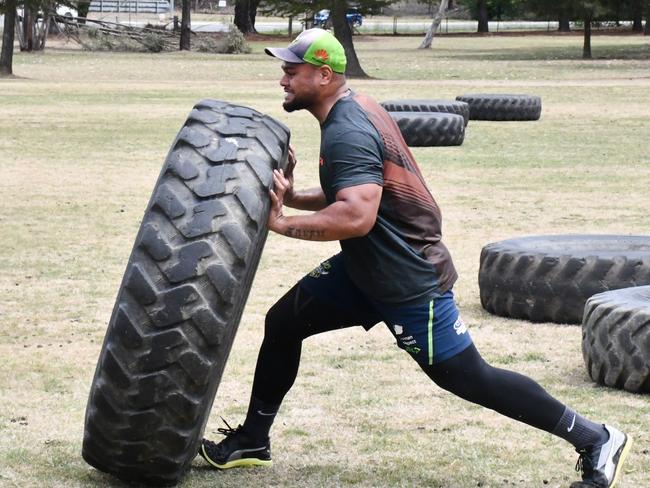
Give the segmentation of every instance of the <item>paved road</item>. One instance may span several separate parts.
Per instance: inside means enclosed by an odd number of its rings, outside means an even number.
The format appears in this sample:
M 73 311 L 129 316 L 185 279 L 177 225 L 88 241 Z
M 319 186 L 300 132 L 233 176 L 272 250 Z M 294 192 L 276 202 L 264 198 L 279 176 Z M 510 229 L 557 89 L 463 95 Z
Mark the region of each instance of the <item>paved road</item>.
M 425 19 L 421 21 L 413 20 L 402 20 L 398 18 L 396 22 L 384 18 L 379 19 L 365 18 L 364 25 L 357 29 L 361 34 L 388 33 L 425 33 L 431 22 Z M 490 21 L 489 26 L 490 32 L 495 32 L 519 30 L 554 30 L 558 28 L 557 22 L 544 22 L 514 21 L 502 22 Z M 443 21 L 439 29 L 440 33 L 453 32 L 477 32 L 477 21 Z M 288 21 L 281 22 L 273 21 L 261 21 L 256 23 L 256 28 L 261 33 L 286 33 L 288 29 Z M 228 24 L 219 22 L 195 21 L 192 24 L 192 29 L 197 32 L 227 32 Z M 143 26 L 152 20 L 137 20 L 129 21 L 123 20 L 124 25 Z M 298 32 L 303 28 L 300 22 L 294 20 L 293 27 L 294 32 Z M 3 16 L 0 16 L 0 33 L 2 30 Z
M 402 21 L 398 19 L 396 23 L 384 20 L 365 19 L 364 24 L 358 29 L 360 33 L 391 33 L 395 30 L 399 33 L 410 33 L 425 32 L 428 28 L 431 22 L 426 20 L 420 21 Z M 557 22 L 495 22 L 489 22 L 489 32 L 520 30 L 556 30 L 558 26 Z M 438 32 L 477 32 L 477 21 L 443 21 Z M 261 33 L 288 32 L 288 22 L 256 22 L 256 29 Z M 216 22 L 192 22 L 192 29 L 197 32 L 222 32 L 227 31 L 228 25 Z M 298 22 L 294 21 L 293 28 L 295 32 L 299 32 L 303 26 Z

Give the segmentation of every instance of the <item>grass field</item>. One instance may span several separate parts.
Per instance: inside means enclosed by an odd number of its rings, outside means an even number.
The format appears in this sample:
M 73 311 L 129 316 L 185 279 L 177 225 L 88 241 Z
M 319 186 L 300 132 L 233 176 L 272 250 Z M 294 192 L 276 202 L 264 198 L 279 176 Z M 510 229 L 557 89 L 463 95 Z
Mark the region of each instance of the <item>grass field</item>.
M 317 185 L 318 125 L 309 114 L 282 112 L 279 63 L 263 54 L 264 43 L 254 43 L 252 55 L 234 56 L 182 53 L 155 55 L 80 52 L 70 45 L 54 45 L 42 54 L 16 54 L 14 69 L 19 78 L 0 81 L 0 250 L 0 487 L 93 487 L 122 485 L 86 465 L 80 455 L 86 400 L 105 329 L 142 214 L 170 144 L 194 103 L 208 97 L 250 105 L 288 124 L 298 156 L 297 186 Z M 650 234 L 650 155 L 650 42 L 644 37 L 594 37 L 594 61 L 580 61 L 581 42 L 578 37 L 496 37 L 438 38 L 431 51 L 416 51 L 420 38 L 356 38 L 356 45 L 363 67 L 376 79 L 352 82 L 351 86 L 380 100 L 391 98 L 450 98 L 470 92 L 530 93 L 543 97 L 542 120 L 528 123 L 470 122 L 462 147 L 415 149 L 415 154 L 444 215 L 444 235 L 460 274 L 455 295 L 478 348 L 491 363 L 530 375 L 561 399 L 589 417 L 617 425 L 637 439 L 620 487 L 650 487 L 650 398 L 596 386 L 588 379 L 580 351 L 580 327 L 530 323 L 491 316 L 480 307 L 477 278 L 480 248 L 489 242 L 521 235 L 563 233 Z M 183 480 L 182 487 L 325 487 L 342 486 L 379 487 L 566 487 L 575 477 L 573 448 L 559 440 L 454 398 L 431 384 L 381 325 L 369 331 L 345 330 L 307 340 L 299 376 L 282 409 L 273 431 L 274 468 L 216 473 L 198 459 Z M 206 432 L 215 438 L 221 415 L 233 423 L 243 421 L 266 309 L 298 278 L 336 250 L 339 245 L 298 242 L 272 234 L 269 238 Z

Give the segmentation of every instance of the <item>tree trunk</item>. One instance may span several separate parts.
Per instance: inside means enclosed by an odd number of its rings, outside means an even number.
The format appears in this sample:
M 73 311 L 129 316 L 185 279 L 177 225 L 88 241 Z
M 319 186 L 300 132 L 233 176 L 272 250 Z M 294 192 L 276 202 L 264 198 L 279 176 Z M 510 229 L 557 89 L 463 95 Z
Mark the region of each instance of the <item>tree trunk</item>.
M 33 51 L 33 38 L 34 22 L 32 14 L 31 9 L 28 5 L 23 5 L 23 11 L 22 26 L 23 32 L 22 39 L 23 41 L 20 46 L 21 51 L 25 51 L 29 52 Z
M 633 0 L 632 7 L 632 15 L 633 19 L 632 32 L 643 32 L 643 0 Z
M 5 6 L 4 25 L 3 29 L 2 47 L 0 53 L 0 76 L 11 76 L 13 73 L 12 67 L 14 43 L 14 34 L 16 14 L 16 0 L 6 0 Z
M 430 48 L 435 34 L 447 9 L 448 4 L 449 0 L 441 0 L 437 13 L 434 16 L 432 23 L 427 32 L 424 39 L 419 47 L 421 49 Z
M 593 15 L 593 10 L 589 10 L 584 12 L 584 35 L 583 52 L 582 59 L 592 59 L 591 46 L 591 23 Z
M 259 4 L 259 0 L 237 0 L 235 6 L 234 25 L 244 34 L 249 34 L 256 33 L 254 25 L 257 7 Z
M 190 50 L 191 46 L 191 17 L 191 0 L 182 0 L 182 15 L 181 22 L 180 45 L 180 50 Z
M 485 33 L 489 32 L 489 31 L 487 1 L 488 0 L 477 0 L 478 22 L 478 33 Z
M 346 0 L 333 0 L 332 7 L 330 14 L 334 30 L 334 34 L 344 48 L 347 60 L 346 72 L 346 76 L 353 78 L 370 78 L 362 68 L 357 57 L 354 47 L 351 27 L 347 21 L 346 14 L 348 5 Z
M 570 26 L 570 16 L 568 11 L 563 9 L 559 12 L 558 24 L 559 23 L 558 31 L 561 32 L 569 32 L 571 31 Z
M 250 0 L 250 6 L 249 13 L 250 23 L 252 30 L 253 33 L 257 33 L 255 26 L 257 10 L 261 0 Z

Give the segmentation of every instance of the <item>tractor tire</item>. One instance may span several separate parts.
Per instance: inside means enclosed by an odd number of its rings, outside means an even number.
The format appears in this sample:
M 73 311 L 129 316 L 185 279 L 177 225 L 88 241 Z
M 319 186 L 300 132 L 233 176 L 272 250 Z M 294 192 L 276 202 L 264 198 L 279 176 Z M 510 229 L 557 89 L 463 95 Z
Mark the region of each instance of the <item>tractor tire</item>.
M 469 106 L 466 102 L 459 101 L 434 99 L 432 100 L 393 100 L 381 102 L 382 107 L 389 112 L 420 112 L 451 113 L 463 116 L 465 126 L 467 126 L 469 119 Z
M 485 310 L 496 315 L 529 320 L 533 322 L 547 322 L 581 324 L 585 303 L 591 296 L 605 291 L 642 285 L 650 285 L 650 237 L 643 236 L 591 235 L 554 235 L 517 238 L 486 245 L 481 251 L 479 277 L 480 299 Z
M 468 103 L 470 112 L 469 116 L 470 120 L 513 121 L 521 121 L 538 120 L 541 115 L 541 98 L 537 96 L 523 95 L 495 94 L 466 94 L 468 95 L 457 96 L 456 100 Z
M 461 145 L 464 139 L 465 127 L 463 117 L 459 115 L 446 113 L 424 112 L 388 112 L 396 122 L 407 145 L 411 147 L 452 146 Z
M 586 303 L 582 329 L 582 351 L 587 370 L 592 380 L 600 384 L 637 393 L 650 393 L 650 286 L 640 286 L 601 293 L 593 296 Z
M 270 205 L 268 194 L 274 168 L 286 168 L 290 131 L 279 122 L 250 108 L 212 100 L 203 100 L 195 106 L 171 147 L 145 212 L 119 291 L 99 358 L 87 405 L 82 455 L 89 464 L 124 481 L 167 486 L 176 484 L 195 457 L 235 335 L 268 232 L 267 221 Z

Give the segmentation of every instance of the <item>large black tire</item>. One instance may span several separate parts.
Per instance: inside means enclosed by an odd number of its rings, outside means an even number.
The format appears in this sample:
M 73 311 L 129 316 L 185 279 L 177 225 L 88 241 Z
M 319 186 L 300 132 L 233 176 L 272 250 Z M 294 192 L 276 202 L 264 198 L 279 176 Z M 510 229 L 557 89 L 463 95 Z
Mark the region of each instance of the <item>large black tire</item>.
M 463 117 L 459 115 L 446 113 L 422 112 L 389 112 L 399 127 L 403 137 L 408 146 L 415 147 L 444 146 L 450 146 L 461 145 L 464 139 L 465 127 Z
M 97 366 L 87 406 L 82 455 L 88 463 L 123 480 L 158 485 L 173 485 L 178 481 L 196 454 L 253 279 L 267 234 L 267 219 L 270 206 L 268 195 L 274 168 L 286 167 L 289 132 L 284 125 L 250 108 L 205 99 L 195 106 L 171 147 L 144 215 L 118 294 Z
M 610 290 L 650 284 L 650 237 L 643 236 L 591 235 L 556 235 L 516 238 L 486 245 L 481 252 L 479 275 L 480 296 L 482 305 L 488 312 L 502 316 L 524 319 L 536 322 L 547 322 L 579 324 L 582 320 L 585 302 L 593 295 Z
M 601 293 L 593 296 L 587 301 L 583 318 L 582 341 L 583 356 L 590 377 L 597 383 L 631 392 L 650 393 L 650 286 L 640 286 Z
M 465 94 L 467 95 L 457 96 L 456 100 L 468 103 L 470 112 L 469 119 L 474 120 L 513 121 L 521 121 L 538 120 L 541 115 L 542 106 L 540 97 L 536 96 L 516 94 Z
M 391 100 L 379 103 L 389 112 L 435 112 L 450 113 L 463 116 L 464 121 L 464 125 L 467 126 L 469 119 L 469 106 L 466 102 L 451 100 L 433 99 L 431 100 Z

